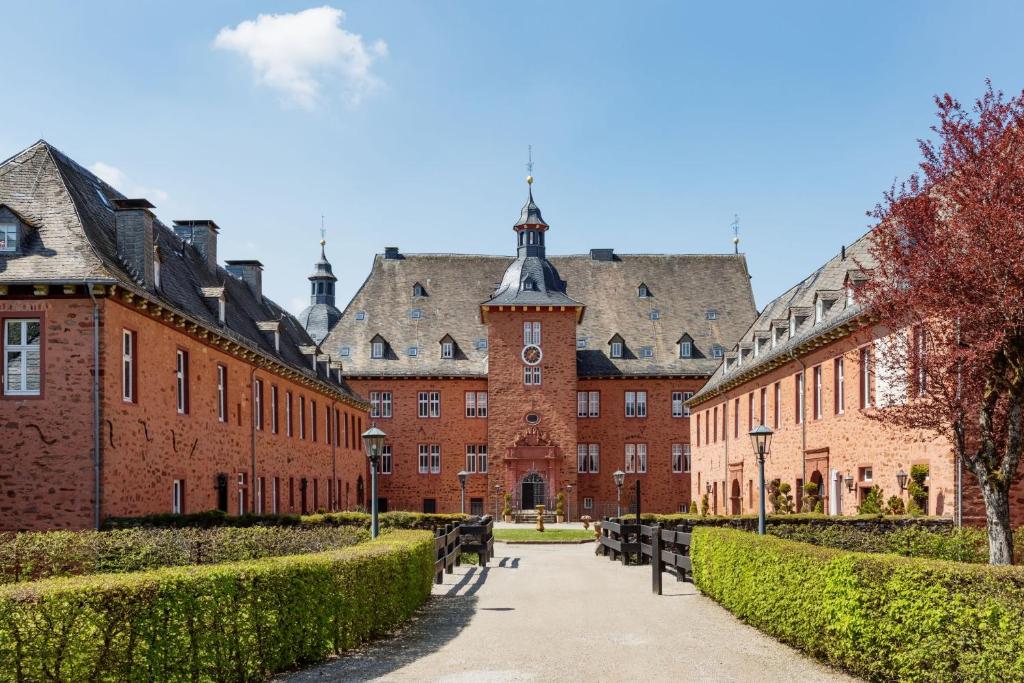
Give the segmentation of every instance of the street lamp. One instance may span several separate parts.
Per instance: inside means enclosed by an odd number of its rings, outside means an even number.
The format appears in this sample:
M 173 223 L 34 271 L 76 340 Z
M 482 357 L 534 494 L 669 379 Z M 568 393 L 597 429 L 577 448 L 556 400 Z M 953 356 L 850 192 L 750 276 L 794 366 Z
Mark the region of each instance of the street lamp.
M 378 505 L 378 487 L 377 483 L 378 465 L 386 434 L 373 424 L 367 431 L 362 434 L 362 438 L 367 456 L 371 464 L 371 538 L 376 538 L 379 534 Z
M 761 536 L 766 533 L 766 520 L 765 499 L 766 491 L 764 469 L 765 458 L 769 452 L 773 431 L 765 425 L 761 424 L 749 433 L 758 464 L 760 494 L 758 532 Z
M 625 473 L 620 470 L 616 470 L 613 474 L 613 478 L 617 491 L 617 518 L 621 518 L 621 490 L 624 483 Z
M 461 513 L 465 515 L 465 492 L 466 484 L 469 474 L 466 470 L 461 470 L 457 475 L 460 483 L 461 493 Z
M 900 488 L 901 492 L 906 490 L 907 485 L 908 475 L 906 471 L 901 468 L 901 469 L 896 476 L 898 484 Z
M 572 521 L 571 508 L 572 500 L 571 493 L 573 488 L 573 484 L 567 483 L 565 487 L 567 491 L 566 499 L 566 521 Z
M 500 483 L 496 483 L 494 487 L 495 495 L 495 511 L 494 520 L 500 519 L 499 508 L 500 494 L 502 487 Z
M 851 493 L 854 491 L 854 478 L 851 473 L 847 473 L 844 479 L 848 492 Z

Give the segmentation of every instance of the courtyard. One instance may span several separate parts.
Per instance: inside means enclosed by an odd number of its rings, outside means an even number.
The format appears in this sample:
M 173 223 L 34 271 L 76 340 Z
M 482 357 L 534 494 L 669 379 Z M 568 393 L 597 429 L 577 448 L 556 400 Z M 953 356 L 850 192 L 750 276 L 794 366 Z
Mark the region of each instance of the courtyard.
M 293 683 L 369 680 L 412 681 L 748 681 L 762 679 L 767 671 L 776 680 L 851 681 L 856 679 L 830 669 L 742 623 L 688 583 L 675 583 L 666 576 L 664 596 L 650 593 L 650 567 L 630 566 L 594 557 L 594 544 L 540 545 L 499 543 L 495 547 L 496 556 L 487 568 L 463 565 L 445 577 L 443 585 L 435 585 L 432 598 L 399 634 L 324 664 L 276 679 Z

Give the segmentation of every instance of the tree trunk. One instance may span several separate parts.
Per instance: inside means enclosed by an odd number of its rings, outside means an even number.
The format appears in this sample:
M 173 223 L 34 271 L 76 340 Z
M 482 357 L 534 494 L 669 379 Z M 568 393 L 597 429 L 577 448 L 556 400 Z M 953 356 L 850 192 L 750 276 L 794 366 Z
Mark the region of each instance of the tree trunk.
M 1013 563 L 1013 547 L 1012 528 L 1010 522 L 1009 493 L 1009 486 L 1007 482 L 998 480 L 994 481 L 992 477 L 985 477 L 980 483 L 986 510 L 987 528 L 989 547 L 989 563 L 993 565 L 1007 565 Z

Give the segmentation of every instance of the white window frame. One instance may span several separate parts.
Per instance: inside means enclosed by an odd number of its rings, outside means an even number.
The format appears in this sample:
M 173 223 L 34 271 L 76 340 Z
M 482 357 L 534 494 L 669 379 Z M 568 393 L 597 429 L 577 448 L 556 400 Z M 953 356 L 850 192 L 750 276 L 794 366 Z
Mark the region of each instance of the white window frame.
M 184 480 L 178 479 L 174 479 L 172 483 L 172 514 L 183 514 L 184 506 Z
M 287 437 L 293 437 L 293 428 L 292 409 L 293 397 L 291 391 L 286 391 L 286 433 Z
M 624 473 L 634 473 L 636 468 L 636 443 L 627 443 L 625 446 L 625 454 Z
M 453 344 L 451 341 L 442 342 L 442 348 L 441 357 L 444 359 L 451 359 L 454 357 Z
M 265 479 L 262 475 L 256 478 L 255 497 L 255 513 L 260 515 L 264 514 L 264 493 Z
M 585 418 L 589 416 L 588 405 L 588 392 L 584 391 L 577 391 L 577 418 Z
M 534 345 L 541 346 L 541 323 L 538 321 L 524 321 L 524 346 Z
M 476 393 L 476 402 L 477 418 L 487 418 L 488 414 L 488 393 L 484 391 Z
M 679 391 L 674 391 L 672 394 L 672 418 L 684 418 L 684 405 L 683 392 Z
M 672 444 L 672 473 L 683 473 L 683 451 L 682 446 L 684 445 L 680 443 Z
M 4 321 L 2 344 L 4 349 L 3 374 L 4 394 L 14 396 L 36 396 L 41 394 L 43 377 L 41 339 L 42 335 L 42 320 L 37 318 L 30 319 L 8 319 Z M 12 388 L 8 381 L 11 367 L 11 354 L 19 354 L 19 359 L 17 366 L 21 369 L 18 373 L 19 388 Z M 38 372 L 37 384 L 39 388 L 34 390 L 28 388 L 30 379 L 32 375 L 30 371 L 29 354 L 36 353 Z M 35 344 L 26 343 L 28 336 L 28 326 L 35 322 L 39 327 L 39 335 Z M 11 325 L 19 325 L 22 343 L 14 344 L 9 342 L 10 329 Z
M 425 391 L 420 391 L 417 396 L 418 406 L 418 418 L 429 418 L 429 392 Z
M 636 391 L 636 418 L 647 418 L 647 391 Z
M 611 357 L 615 359 L 621 359 L 623 356 L 623 342 L 612 342 L 611 347 Z
M 122 401 L 129 403 L 135 403 L 135 350 L 136 346 L 135 339 L 135 332 L 127 329 L 122 329 Z
M 187 352 L 181 349 L 176 349 L 176 368 L 175 372 L 176 382 L 176 407 L 177 413 L 183 415 L 188 413 L 188 373 Z
M 19 247 L 19 241 L 20 237 L 18 224 L 14 223 L 0 223 L 0 248 L 0 252 L 5 253 L 13 253 L 18 251 Z
M 577 473 L 586 473 L 588 469 L 588 444 L 578 444 L 577 449 Z
M 477 469 L 480 474 L 488 474 L 488 449 L 486 444 L 477 444 Z
M 217 365 L 218 413 L 218 421 L 223 423 L 227 421 L 227 399 L 226 395 L 227 385 L 227 376 L 226 366 L 219 364 Z
M 684 472 L 691 472 L 692 466 L 692 451 L 691 444 L 687 443 L 682 444 L 683 448 L 683 454 Z
M 636 417 L 636 392 L 632 391 L 625 391 L 624 396 L 624 412 L 626 418 L 632 418 Z
M 299 438 L 303 440 L 306 438 L 305 401 L 304 397 L 300 395 L 298 406 Z
M 431 391 L 429 398 L 429 416 L 432 418 L 441 418 L 441 412 L 440 391 Z
M 254 417 L 255 427 L 258 432 L 264 429 L 263 406 L 263 383 L 261 379 L 256 379 L 254 386 Z
M 844 414 L 845 410 L 845 371 L 843 358 L 838 358 L 834 364 L 834 371 L 836 374 L 836 388 L 835 405 L 837 414 Z
M 860 376 L 862 408 L 872 408 L 871 385 L 871 381 L 870 377 L 871 371 L 871 358 L 870 347 L 863 347 L 860 352 Z
M 376 342 L 372 342 L 371 349 L 371 359 L 384 359 L 384 343 L 378 341 Z
M 270 498 L 271 502 L 271 514 L 278 514 L 279 511 L 278 506 L 278 477 L 271 477 L 271 494 Z
M 429 444 L 418 444 L 418 474 L 429 474 Z
M 680 343 L 680 358 L 692 358 L 692 341 L 684 341 Z
M 470 444 L 466 446 L 466 472 L 471 474 L 476 473 L 476 445 Z
M 823 415 L 823 409 L 822 380 L 823 372 L 821 364 L 814 367 L 814 380 L 815 384 L 814 391 L 814 415 L 815 419 L 822 419 Z
M 441 471 L 441 451 L 440 444 L 430 444 L 430 468 L 431 474 L 439 474 Z
M 597 474 L 600 470 L 600 448 L 599 444 L 594 443 L 588 444 L 589 466 L 589 472 L 592 474 Z
M 465 416 L 468 418 L 476 418 L 476 391 L 465 391 Z
M 636 443 L 637 467 L 636 472 L 639 474 L 646 474 L 648 466 L 647 455 L 647 443 Z
M 389 475 L 393 473 L 393 467 L 392 444 L 383 444 L 382 447 L 380 461 L 380 474 L 384 474 Z
M 593 497 L 584 497 L 583 502 L 583 509 L 589 510 L 593 509 Z
M 540 366 L 524 366 L 524 385 L 531 386 L 537 386 L 541 385 L 541 370 Z
M 275 385 L 271 385 L 270 404 L 271 402 L 271 430 L 272 434 L 277 434 L 279 430 L 278 394 L 278 387 Z

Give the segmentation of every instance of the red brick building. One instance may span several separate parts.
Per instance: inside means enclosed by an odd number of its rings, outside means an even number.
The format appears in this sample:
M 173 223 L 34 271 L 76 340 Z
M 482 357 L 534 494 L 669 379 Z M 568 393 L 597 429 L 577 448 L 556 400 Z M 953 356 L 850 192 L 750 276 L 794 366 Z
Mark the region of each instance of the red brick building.
M 326 306 L 305 312 L 313 338 L 322 337 L 324 351 L 342 362 L 348 384 L 371 402 L 372 420 L 389 435 L 379 490 L 383 509 L 458 511 L 460 504 L 459 471 L 467 471 L 466 511 L 498 513 L 505 494 L 511 495 L 513 508 L 529 509 L 542 502 L 552 509 L 558 492 L 566 494 L 568 516 L 614 514 L 616 501 L 612 472 L 626 472 L 623 505 L 632 505 L 634 480 L 642 481 L 641 507 L 647 511 L 676 511 L 690 504 L 690 427 L 684 400 L 701 387 L 756 314 L 743 255 L 626 255 L 598 248 L 585 255 L 546 257 L 548 227 L 532 197 L 532 192 L 514 227 L 517 255 L 405 254 L 392 247 L 376 257 L 369 276 L 343 312 Z
M 722 366 L 690 401 L 693 450 L 692 494 L 695 500 L 706 494 L 711 511 L 721 514 L 756 513 L 759 503 L 757 463 L 749 436 L 750 430 L 763 423 L 775 431 L 765 469 L 767 481 L 778 479 L 791 485 L 798 509 L 802 503 L 804 482 L 812 484 L 826 514 L 855 514 L 866 493 L 877 484 L 885 499 L 898 494 L 909 504 L 907 490 L 901 488 L 897 475 L 921 464 L 928 467 L 926 514 L 955 517 L 971 524 L 985 521 L 975 477 L 957 466 L 949 443 L 934 433 L 885 427 L 870 415 L 909 392 L 913 380 L 894 376 L 884 363 L 875 362 L 887 341 L 851 294 L 874 265 L 869 250 L 869 233 L 839 252 L 823 266 L 769 304 L 725 356 Z M 1017 485 L 1013 503 L 1014 523 L 1024 523 L 1024 486 Z
M 3 335 L 3 383 L 0 399 L 0 529 L 85 528 L 111 516 L 224 509 L 229 512 L 295 512 L 356 507 L 364 503 L 367 471 L 358 436 L 366 425 L 367 404 L 354 393 L 340 372 L 341 365 L 324 355 L 300 323 L 262 293 L 259 261 L 229 261 L 225 269 L 217 264 L 217 224 L 208 220 L 184 220 L 165 227 L 152 215 L 150 203 L 123 195 L 43 141 L 0 164 L 0 325 Z

